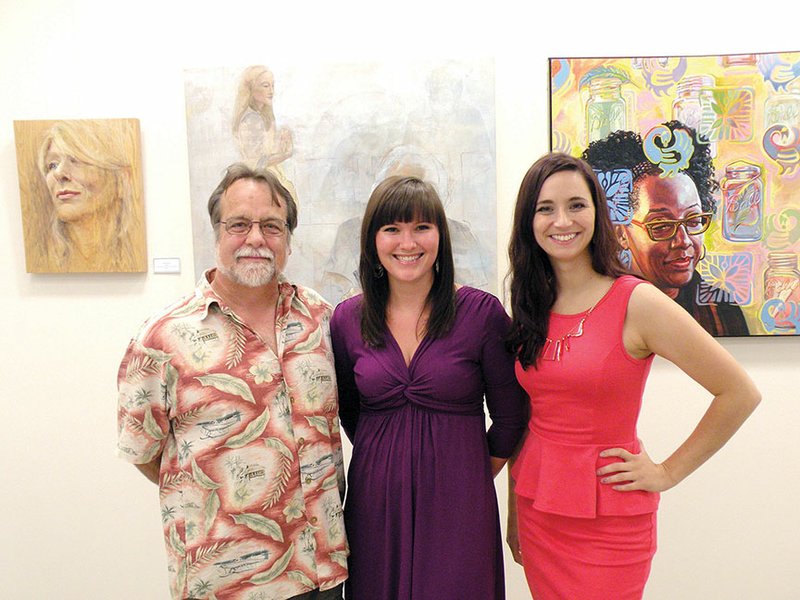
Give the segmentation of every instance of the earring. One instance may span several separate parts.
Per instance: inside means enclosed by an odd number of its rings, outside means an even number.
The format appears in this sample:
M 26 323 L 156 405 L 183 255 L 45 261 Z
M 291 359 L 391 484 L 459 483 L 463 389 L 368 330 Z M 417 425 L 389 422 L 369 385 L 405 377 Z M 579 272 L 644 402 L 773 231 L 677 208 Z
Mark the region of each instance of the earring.
M 623 249 L 619 251 L 619 257 L 623 265 L 626 269 L 630 269 L 632 262 L 632 252 L 628 249 Z
M 436 274 L 438 274 L 440 269 L 439 260 L 437 259 L 434 264 L 434 270 Z
M 383 265 L 379 264 L 374 268 L 373 275 L 376 279 L 381 279 L 384 275 L 384 270 Z
M 702 250 L 701 255 L 698 260 L 698 262 L 702 261 L 706 256 L 707 250 L 704 244 L 702 246 Z

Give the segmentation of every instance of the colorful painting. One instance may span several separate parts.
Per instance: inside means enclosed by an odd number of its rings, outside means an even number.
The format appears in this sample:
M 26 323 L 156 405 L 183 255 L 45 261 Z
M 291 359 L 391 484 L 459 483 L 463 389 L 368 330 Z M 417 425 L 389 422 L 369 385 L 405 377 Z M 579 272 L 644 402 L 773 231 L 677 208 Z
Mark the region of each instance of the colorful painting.
M 800 52 L 789 53 L 645 58 L 551 58 L 551 148 L 585 158 L 594 168 L 607 194 L 609 211 L 622 247 L 622 257 L 631 270 L 649 280 L 683 306 L 714 336 L 800 334 Z
M 27 272 L 34 273 L 141 272 L 147 271 L 139 123 L 136 119 L 14 121 Z
M 442 199 L 448 216 L 458 283 L 493 291 L 496 286 L 496 264 L 494 71 L 492 61 L 401 61 L 380 63 L 288 65 L 274 63 L 241 67 L 190 70 L 185 73 L 185 84 L 191 194 L 197 275 L 214 264 L 214 239 L 205 205 L 229 163 L 241 162 L 273 171 L 294 195 L 299 207 L 299 225 L 292 238 L 292 254 L 287 269 L 289 277 L 314 288 L 333 303 L 356 291 L 361 219 L 370 193 L 376 184 L 389 175 L 416 175 L 433 183 Z

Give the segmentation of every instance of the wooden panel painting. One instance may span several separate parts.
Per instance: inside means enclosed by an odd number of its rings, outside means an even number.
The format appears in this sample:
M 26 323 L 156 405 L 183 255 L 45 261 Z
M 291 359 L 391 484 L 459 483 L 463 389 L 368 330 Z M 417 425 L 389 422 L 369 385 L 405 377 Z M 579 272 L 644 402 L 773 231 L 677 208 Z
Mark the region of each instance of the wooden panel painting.
M 718 336 L 800 334 L 800 53 L 791 53 L 645 58 L 550 58 L 551 148 L 585 158 L 594 168 L 606 192 L 610 211 L 622 248 L 622 256 L 633 272 L 645 277 L 687 309 L 712 334 Z
M 299 210 L 299 225 L 292 238 L 292 253 L 287 266 L 287 276 L 316 289 L 333 303 L 356 290 L 361 217 L 373 187 L 386 176 L 397 174 L 417 175 L 433 183 L 444 203 L 449 223 L 458 282 L 492 291 L 496 286 L 496 263 L 494 117 L 494 77 L 492 61 L 401 61 L 333 64 L 271 64 L 191 70 L 185 72 L 187 125 L 196 275 L 214 264 L 214 238 L 206 208 L 208 199 L 228 165 L 238 161 L 272 170 L 295 196 Z
M 27 272 L 34 273 L 142 272 L 147 270 L 142 184 L 139 121 L 134 119 L 104 119 L 100 120 L 42 120 L 14 122 Z

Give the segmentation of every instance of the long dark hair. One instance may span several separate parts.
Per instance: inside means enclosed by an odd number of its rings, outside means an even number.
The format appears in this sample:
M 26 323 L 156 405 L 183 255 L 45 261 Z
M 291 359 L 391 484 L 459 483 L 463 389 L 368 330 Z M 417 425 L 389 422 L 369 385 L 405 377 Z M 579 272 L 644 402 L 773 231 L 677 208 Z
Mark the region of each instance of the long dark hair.
M 627 272 L 619 259 L 619 243 L 615 235 L 608 211 L 604 192 L 590 166 L 583 161 L 563 153 L 549 153 L 537 160 L 527 172 L 521 184 L 515 209 L 513 227 L 508 251 L 510 268 L 507 278 L 509 284 L 512 312 L 512 326 L 508 338 L 509 348 L 515 352 L 524 369 L 535 363 L 545 342 L 549 324 L 549 314 L 555 302 L 557 291 L 554 273 L 548 257 L 535 240 L 532 227 L 536 204 L 543 184 L 553 174 L 563 171 L 575 171 L 583 177 L 589 188 L 595 209 L 594 233 L 589 247 L 593 269 L 600 274 L 616 277 Z
M 430 308 L 430 315 L 427 325 L 427 334 L 433 338 L 441 337 L 449 331 L 455 318 L 454 264 L 450 236 L 444 209 L 435 187 L 415 177 L 392 176 L 382 181 L 372 192 L 366 207 L 361 229 L 361 250 L 359 268 L 359 276 L 363 294 L 361 309 L 361 336 L 369 346 L 378 347 L 385 345 L 386 311 L 389 295 L 388 275 L 378 273 L 381 265 L 378 257 L 375 240 L 378 230 L 386 224 L 419 220 L 435 224 L 439 232 L 439 245 L 433 284 L 425 302 Z

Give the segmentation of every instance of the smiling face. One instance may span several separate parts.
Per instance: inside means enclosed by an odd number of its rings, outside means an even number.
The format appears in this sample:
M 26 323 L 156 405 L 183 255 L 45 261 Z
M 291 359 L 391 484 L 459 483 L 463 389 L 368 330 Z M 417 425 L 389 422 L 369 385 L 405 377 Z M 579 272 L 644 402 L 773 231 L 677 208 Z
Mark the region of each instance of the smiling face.
M 594 232 L 595 210 L 590 189 L 585 179 L 577 170 L 558 171 L 546 179 L 542 186 L 536 202 L 532 227 L 535 240 L 550 259 L 551 263 L 557 262 L 591 259 L 589 248 Z
M 58 220 L 65 222 L 72 222 L 91 217 L 104 218 L 117 199 L 116 178 L 111 171 L 83 162 L 72 156 L 54 140 L 46 150 L 44 157 L 44 177 Z
M 679 226 L 674 238 L 662 241 L 652 241 L 644 228 L 633 225 L 619 227 L 621 245 L 630 251 L 632 260 L 631 267 L 632 271 L 648 280 L 673 298 L 678 294 L 679 289 L 689 283 L 702 250 L 703 234 L 689 235 L 684 226 Z M 701 203 L 696 186 L 690 177 L 684 174 L 679 174 L 673 177 L 662 178 L 654 175 L 645 177 L 639 185 L 639 204 L 633 216 L 634 221 L 646 223 L 667 219 L 672 220 L 682 219 L 690 215 L 703 213 Z
M 265 236 L 256 222 L 246 235 L 234 235 L 227 232 L 223 223 L 219 225 L 219 233 L 216 244 L 217 268 L 217 276 L 226 279 L 230 283 L 252 288 L 273 284 L 276 274 L 281 273 L 285 267 L 290 251 L 288 233 L 277 236 Z M 287 221 L 287 211 L 283 203 L 279 206 L 274 203 L 270 188 L 266 183 L 250 179 L 239 179 L 229 186 L 220 201 L 220 217 L 222 221 L 241 219 L 255 221 L 277 220 L 283 222 Z
M 430 286 L 434 279 L 434 265 L 438 256 L 439 240 L 439 231 L 436 225 L 430 222 L 415 220 L 409 222 L 393 222 L 379 228 L 375 238 L 375 244 L 378 258 L 388 277 L 390 286 L 401 284 L 418 283 Z

